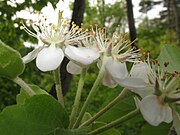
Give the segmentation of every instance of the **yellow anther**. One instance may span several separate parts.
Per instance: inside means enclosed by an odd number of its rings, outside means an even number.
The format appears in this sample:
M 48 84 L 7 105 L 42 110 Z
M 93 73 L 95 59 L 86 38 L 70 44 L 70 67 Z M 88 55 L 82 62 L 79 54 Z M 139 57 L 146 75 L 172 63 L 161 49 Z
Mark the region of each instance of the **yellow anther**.
M 22 30 L 25 29 L 24 26 L 20 26 L 21 31 Z
M 78 30 L 79 28 L 79 26 L 76 26 L 75 29 Z
M 56 26 L 54 24 L 50 27 L 54 30 L 56 29 Z
M 73 20 L 71 24 L 74 25 L 75 25 L 74 21 Z

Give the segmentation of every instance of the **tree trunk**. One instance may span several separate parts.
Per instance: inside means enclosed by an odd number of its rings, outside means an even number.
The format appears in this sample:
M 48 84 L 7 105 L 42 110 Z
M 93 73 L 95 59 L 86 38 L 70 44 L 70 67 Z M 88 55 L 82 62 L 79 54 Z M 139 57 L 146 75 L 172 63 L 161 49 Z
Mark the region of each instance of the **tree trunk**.
M 172 33 L 170 36 L 171 38 L 170 43 L 175 43 L 179 45 L 180 45 L 180 15 L 178 14 L 180 10 L 180 7 L 178 6 L 180 3 L 178 0 L 166 0 L 164 1 L 167 8 L 168 15 L 167 19 L 168 17 L 168 26 L 170 34 L 171 32 L 176 34 L 175 37 Z
M 174 14 L 175 20 L 175 27 L 178 41 L 178 45 L 180 46 L 180 17 L 179 10 L 180 12 L 180 7 L 178 7 L 178 4 L 180 4 L 180 2 L 176 0 L 172 0 L 172 6 Z
M 127 8 L 127 12 L 128 20 L 129 30 L 131 42 L 133 41 L 137 38 L 135 24 L 133 12 L 133 9 L 132 0 L 126 0 Z M 135 42 L 131 45 L 137 48 L 136 42 Z
M 72 17 L 71 22 L 75 22 L 75 24 L 79 26 L 80 28 L 81 26 L 82 21 L 83 23 L 83 18 L 85 7 L 85 0 L 75 0 L 74 5 Z
M 81 24 L 83 20 L 83 16 L 85 8 L 85 0 L 75 0 L 74 5 L 73 12 L 72 16 L 71 23 L 73 22 L 80 27 L 81 27 Z M 72 79 L 72 75 L 66 71 L 66 66 L 69 61 L 66 57 L 65 57 L 62 63 L 61 64 L 61 70 L 60 68 L 61 78 L 62 90 L 64 96 L 66 94 L 68 90 Z M 55 97 L 56 97 L 55 86 L 54 84 L 53 86 L 50 93 Z

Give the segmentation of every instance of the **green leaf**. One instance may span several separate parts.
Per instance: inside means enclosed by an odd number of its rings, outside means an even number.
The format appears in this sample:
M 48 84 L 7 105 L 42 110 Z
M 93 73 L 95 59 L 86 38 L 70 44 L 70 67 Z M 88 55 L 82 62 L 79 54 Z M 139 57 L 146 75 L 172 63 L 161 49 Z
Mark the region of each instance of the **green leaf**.
M 31 96 L 28 94 L 27 94 L 21 87 L 20 92 L 16 97 L 17 104 L 24 104 L 26 99 L 30 98 Z M 48 93 L 44 90 L 39 87 L 39 86 L 32 84 L 29 85 L 32 89 L 37 95 L 44 94 L 49 95 L 49 93 Z
M 68 127 L 69 121 L 68 117 L 66 113 L 59 103 L 52 97 L 48 95 L 36 95 L 26 100 L 25 104 L 21 105 L 16 105 L 5 108 L 0 115 L 0 135 L 59 135 L 58 131 L 61 132 L 61 130 L 63 131 Z M 70 135 L 68 134 L 63 134 L 66 135 Z
M 111 129 L 110 129 L 102 133 L 101 133 L 97 135 L 121 135 L 121 134 L 117 129 L 113 128 Z M 106 125 L 106 123 L 97 121 L 98 122 L 93 123 L 92 129 L 96 129 L 102 126 Z
M 10 78 L 14 78 L 21 74 L 24 70 L 25 65 L 24 64 L 19 53 L 20 52 L 18 52 L 10 47 L 6 45 L 1 41 L 0 42 L 0 76 Z
M 163 67 L 165 62 L 169 62 L 169 66 L 168 64 L 167 69 L 170 73 L 174 73 L 174 71 L 180 71 L 180 47 L 178 46 L 174 46 L 166 45 L 162 47 L 161 50 L 160 54 L 158 58 L 158 60 L 160 64 L 161 68 Z
M 142 129 L 142 135 L 168 135 L 168 134 L 171 124 L 161 123 L 163 124 L 161 124 L 158 126 L 152 126 L 148 124 L 145 124 Z

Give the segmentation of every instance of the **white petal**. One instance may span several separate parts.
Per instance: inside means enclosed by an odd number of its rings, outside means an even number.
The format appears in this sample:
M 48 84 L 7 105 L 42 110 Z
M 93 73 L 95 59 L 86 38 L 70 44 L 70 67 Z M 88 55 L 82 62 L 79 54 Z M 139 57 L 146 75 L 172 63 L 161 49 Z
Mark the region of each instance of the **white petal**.
M 115 81 L 118 83 L 120 82 L 127 77 L 128 73 L 127 68 L 125 63 L 122 63 L 118 61 L 114 61 L 110 56 L 109 58 L 107 58 L 105 66 L 106 69 L 109 74 L 113 79 Z
M 148 87 L 136 89 L 132 89 L 131 91 L 137 94 L 141 97 L 143 98 L 149 95 L 154 93 L 154 87 L 148 86 Z
M 128 77 L 126 78 L 120 82 L 119 83 L 120 85 L 130 90 L 135 93 L 136 93 L 142 97 L 142 98 L 149 95 L 154 93 L 154 86 L 146 83 L 141 79 L 137 78 Z
M 142 99 L 142 100 L 139 104 L 141 112 L 145 120 L 152 125 L 157 126 L 162 122 L 165 122 L 170 123 L 172 120 L 172 111 L 170 107 L 166 105 L 162 105 L 159 101 L 157 96 L 153 95 L 149 95 Z
M 79 66 L 71 61 L 68 63 L 66 68 L 69 73 L 74 74 L 81 74 L 82 71 L 82 67 Z
M 173 124 L 175 129 L 177 133 L 177 135 L 180 135 L 180 114 L 178 112 L 177 113 L 175 109 L 173 109 Z
M 50 47 L 42 49 L 37 56 L 36 61 L 36 66 L 42 71 L 48 71 L 55 70 L 61 63 L 64 57 L 64 53 L 63 52 L 60 48 L 56 48 L 54 44 L 53 44 L 51 45 L 50 46 Z
M 119 83 L 124 87 L 125 87 L 129 89 L 137 89 L 141 88 L 141 89 L 146 87 L 148 84 L 143 81 L 142 79 L 130 77 L 126 77 L 122 82 Z
M 167 105 L 164 105 L 162 109 L 162 113 L 161 111 L 163 117 L 163 121 L 167 123 L 170 123 L 173 119 L 172 113 L 172 109 Z
M 40 47 L 36 49 L 35 49 L 22 58 L 24 63 L 25 63 L 25 64 L 30 62 L 36 58 L 38 54 L 43 48 L 44 47 Z
M 69 59 L 73 61 L 75 63 L 79 64 L 83 66 L 86 66 L 92 63 L 99 58 L 100 54 L 99 56 L 99 52 L 98 54 L 97 51 L 91 48 L 79 47 L 77 47 L 71 46 L 70 45 L 65 48 L 65 53 Z
M 106 72 L 104 76 L 102 81 L 103 85 L 107 86 L 111 88 L 115 88 L 117 85 L 117 83 L 113 80 L 112 79 L 110 75 Z
M 47 24 L 48 23 L 51 23 L 55 25 L 57 25 L 58 21 L 58 10 L 54 9 L 51 3 L 49 1 L 47 5 L 48 6 L 46 6 L 41 10 L 42 14 L 46 19 Z
M 45 45 L 39 37 L 41 36 L 39 34 L 38 36 L 38 43 L 37 47 L 41 47 Z
M 131 69 L 131 73 L 130 71 L 131 77 L 133 77 L 138 78 L 143 80 L 144 82 L 149 83 L 148 74 L 150 74 L 150 70 L 151 70 L 149 66 L 146 62 L 141 62 L 137 64 L 136 65 L 135 63 Z

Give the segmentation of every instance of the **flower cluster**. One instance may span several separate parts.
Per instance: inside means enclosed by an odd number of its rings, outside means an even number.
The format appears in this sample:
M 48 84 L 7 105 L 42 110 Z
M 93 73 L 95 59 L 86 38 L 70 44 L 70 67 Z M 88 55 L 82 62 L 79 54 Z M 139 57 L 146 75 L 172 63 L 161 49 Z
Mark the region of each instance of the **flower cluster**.
M 110 87 L 114 87 L 118 84 L 109 76 L 113 76 L 114 79 L 124 79 L 125 76 L 127 76 L 127 72 L 126 63 L 124 63 L 128 61 L 133 62 L 140 56 L 137 52 L 140 50 L 135 50 L 131 47 L 131 43 L 127 40 L 124 39 L 121 35 L 115 34 L 110 38 L 107 38 L 106 31 L 105 29 L 101 29 L 96 26 L 95 29 L 91 27 L 90 31 L 82 31 L 84 30 L 73 23 L 71 28 L 69 31 L 70 21 L 62 18 L 62 13 L 58 9 L 54 9 L 49 2 L 48 6 L 43 8 L 40 15 L 37 21 L 32 22 L 32 26 L 36 33 L 34 33 L 31 31 L 23 24 L 22 28 L 30 35 L 38 39 L 38 45 L 33 51 L 26 55 L 23 59 L 25 64 L 29 62 L 36 58 L 36 64 L 38 68 L 42 71 L 48 71 L 55 70 L 61 63 L 65 55 L 70 61 L 67 66 L 67 71 L 73 74 L 80 74 L 83 67 L 86 67 L 95 61 L 99 60 L 97 65 L 100 67 L 102 63 L 105 65 L 107 71 L 104 76 L 103 83 Z M 115 74 L 118 77 L 114 77 Z M 46 11 L 48 7 L 48 12 Z
M 98 68 L 104 67 L 105 71 L 102 81 L 103 84 L 111 88 L 115 88 L 118 84 L 130 90 L 135 93 L 139 96 L 141 100 L 137 99 L 136 102 L 145 120 L 151 124 L 156 126 L 163 122 L 169 123 L 173 120 L 172 116 L 171 101 L 178 101 L 180 96 L 179 85 L 180 80 L 179 73 L 169 74 L 167 73 L 166 68 L 160 70 L 157 62 L 150 62 L 149 57 L 147 61 L 141 61 L 138 59 L 142 56 L 139 49 L 136 49 L 131 46 L 133 42 L 129 42 L 129 40 L 127 40 L 121 35 L 115 32 L 111 37 L 107 37 L 106 29 L 101 29 L 96 25 L 95 27 L 91 27 L 90 30 L 84 30 L 72 22 L 71 24 L 69 20 L 63 19 L 62 14 L 58 9 L 54 9 L 50 3 L 48 6 L 42 9 L 41 13 L 38 20 L 31 23 L 35 33 L 31 31 L 23 24 L 22 28 L 30 35 L 38 39 L 38 43 L 37 47 L 23 58 L 24 63 L 27 63 L 31 61 L 36 58 L 36 64 L 38 68 L 42 71 L 51 71 L 57 69 L 60 65 L 65 55 L 70 60 L 67 66 L 67 71 L 72 74 L 81 74 L 82 69 L 95 62 L 97 62 Z M 126 64 L 128 62 L 134 63 L 129 74 Z M 165 67 L 168 65 L 165 63 Z

